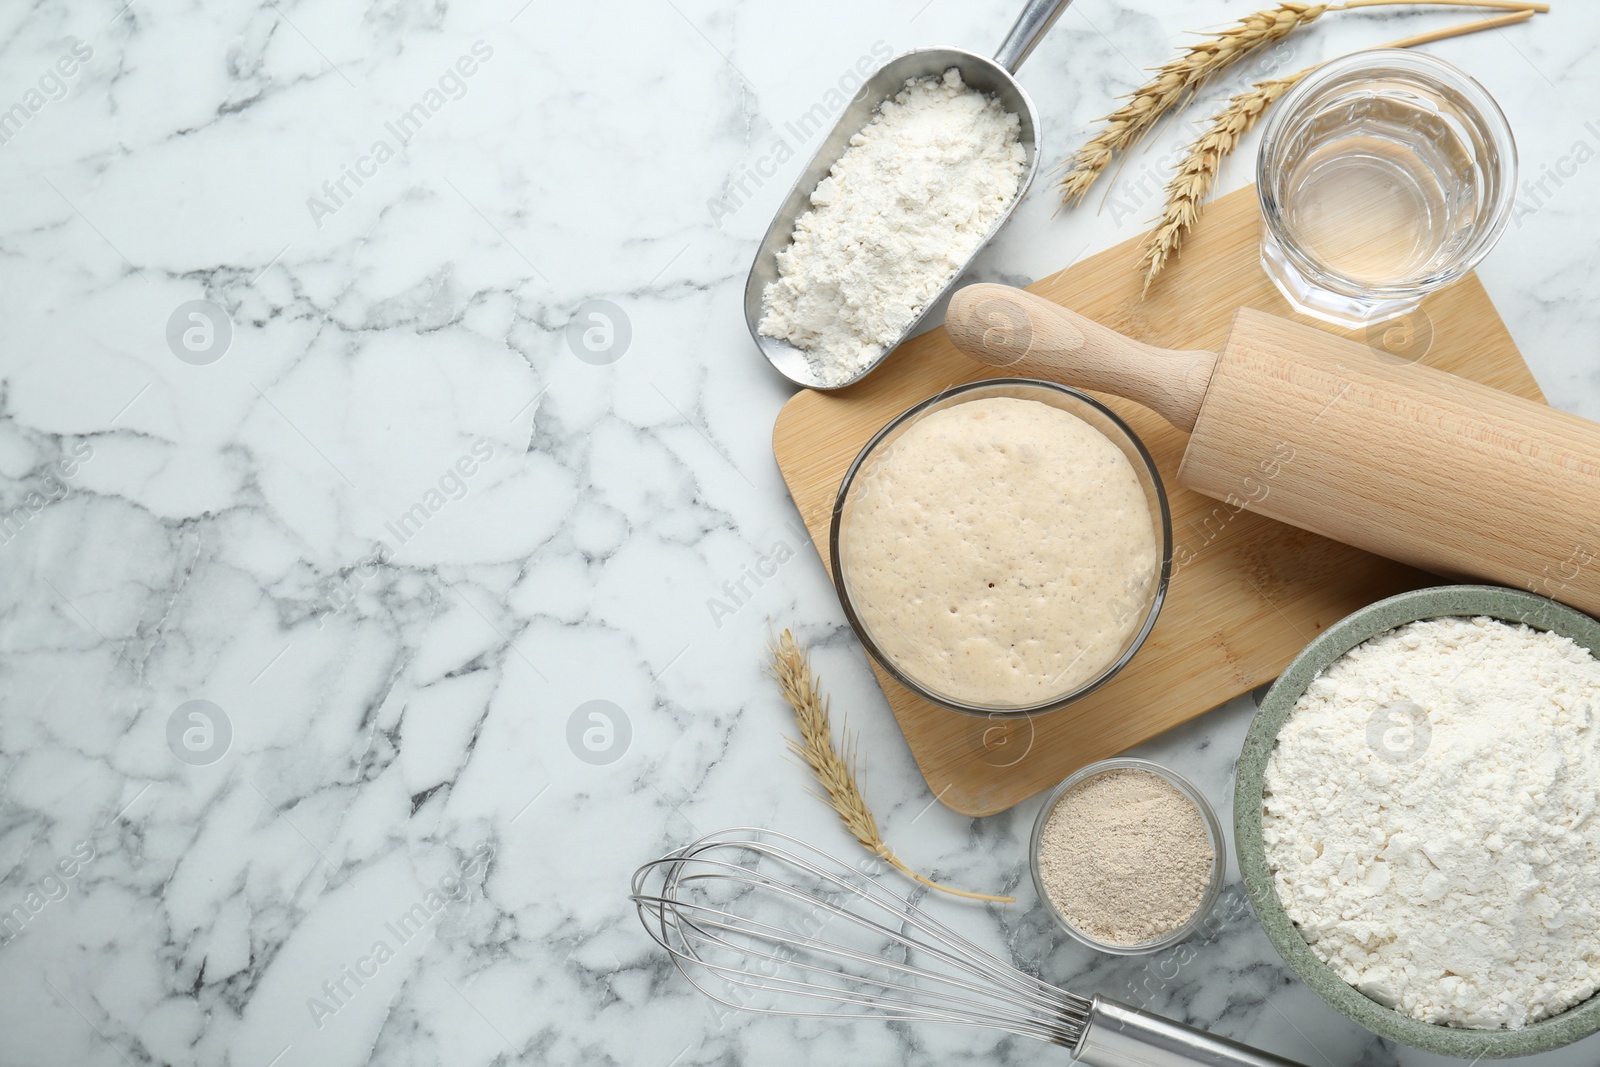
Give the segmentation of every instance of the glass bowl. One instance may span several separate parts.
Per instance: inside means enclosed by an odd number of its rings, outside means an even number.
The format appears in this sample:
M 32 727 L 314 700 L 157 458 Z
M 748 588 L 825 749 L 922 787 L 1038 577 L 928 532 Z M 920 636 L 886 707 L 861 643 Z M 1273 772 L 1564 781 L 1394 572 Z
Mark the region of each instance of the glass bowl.
M 1220 824 L 1210 803 L 1188 780 L 1175 772 L 1149 760 L 1130 757 L 1118 757 L 1089 764 L 1068 777 L 1048 795 L 1035 821 L 1030 842 L 1029 860 L 1032 879 L 1040 902 L 1062 930 L 1076 940 L 1092 949 L 1115 955 L 1136 955 L 1155 952 L 1186 940 L 1202 925 L 1214 907 L 1224 881 L 1226 870 L 1226 846 Z M 1206 829 L 1213 853 L 1210 875 L 1205 893 L 1193 914 L 1179 927 L 1156 938 L 1132 944 L 1120 944 L 1102 941 L 1072 925 L 1056 906 L 1044 887 L 1040 852 L 1047 823 L 1057 804 L 1072 788 L 1097 775 L 1114 770 L 1133 770 L 1146 772 L 1165 780 L 1196 805 Z
M 1340 325 L 1358 327 L 1385 320 L 1415 309 L 1422 297 L 1460 279 L 1482 260 L 1500 237 L 1512 213 L 1516 191 L 1517 152 L 1510 125 L 1491 95 L 1473 78 L 1436 56 L 1406 50 L 1376 49 L 1332 59 L 1298 82 L 1270 111 L 1264 123 L 1256 176 L 1263 221 L 1261 259 L 1265 271 L 1297 311 Z M 1368 213 L 1379 211 L 1370 198 L 1350 191 L 1330 198 L 1330 188 L 1352 189 L 1358 172 L 1412 203 L 1409 219 L 1368 224 Z M 1341 253 L 1334 262 L 1319 249 L 1329 230 L 1338 231 Z M 1350 245 L 1370 227 L 1365 243 Z
M 848 622 L 870 655 L 901 685 L 929 702 L 958 712 L 995 718 L 1027 715 L 1056 710 L 1100 688 L 1129 662 L 1153 628 L 1163 602 L 1171 573 L 1172 539 L 1169 507 L 1159 473 L 1146 448 L 1124 421 L 1103 404 L 1083 392 L 1051 382 L 1019 378 L 986 379 L 948 389 L 908 409 L 887 424 L 863 448 L 845 474 L 833 507 L 829 544 L 832 577 Z M 856 481 L 918 420 L 968 401 L 993 398 L 1016 398 L 1043 402 L 1080 418 L 1117 445 L 1132 466 L 1146 494 L 1160 558 L 1158 572 L 1146 599 L 1129 606 L 1139 614 L 1139 623 L 1111 663 L 1073 689 L 1032 705 L 986 705 L 963 700 L 928 687 L 881 649 L 853 599 L 841 545 L 842 530 L 848 524 Z

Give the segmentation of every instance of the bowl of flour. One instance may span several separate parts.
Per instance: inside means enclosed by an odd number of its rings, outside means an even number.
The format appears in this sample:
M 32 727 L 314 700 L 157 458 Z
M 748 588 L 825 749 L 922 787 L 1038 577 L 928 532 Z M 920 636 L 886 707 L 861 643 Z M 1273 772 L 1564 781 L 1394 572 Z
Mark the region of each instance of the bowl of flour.
M 1305 648 L 1267 693 L 1247 736 L 1236 773 L 1235 840 L 1248 897 L 1268 936 L 1290 967 L 1337 1010 L 1380 1036 L 1424 1050 L 1465 1058 L 1521 1056 L 1556 1048 L 1600 1030 L 1600 724 L 1600 626 L 1594 619 L 1538 595 L 1503 587 L 1462 585 L 1423 589 L 1380 601 L 1339 621 Z

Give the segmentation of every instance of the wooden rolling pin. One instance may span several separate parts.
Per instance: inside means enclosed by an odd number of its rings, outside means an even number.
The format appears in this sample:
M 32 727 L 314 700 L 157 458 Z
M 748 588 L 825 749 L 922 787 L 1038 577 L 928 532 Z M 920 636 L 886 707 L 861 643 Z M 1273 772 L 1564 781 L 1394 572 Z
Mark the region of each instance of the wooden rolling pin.
M 1400 364 L 1356 342 L 1249 308 L 1238 310 L 1220 354 L 1198 350 L 1174 351 L 1143 344 L 1023 290 L 978 283 L 954 294 L 945 327 L 956 346 L 975 359 L 1017 374 L 1119 395 L 1148 406 L 1191 437 L 1178 471 L 1178 481 L 1194 490 L 1327 537 L 1442 575 L 1483 579 L 1532 591 L 1600 615 L 1600 424 L 1419 364 Z

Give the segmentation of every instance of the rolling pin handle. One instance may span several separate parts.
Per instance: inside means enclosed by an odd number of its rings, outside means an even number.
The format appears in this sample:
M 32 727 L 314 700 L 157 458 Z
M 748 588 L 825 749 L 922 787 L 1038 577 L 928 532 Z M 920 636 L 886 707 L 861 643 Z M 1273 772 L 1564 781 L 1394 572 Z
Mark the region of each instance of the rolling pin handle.
M 954 345 L 975 360 L 1022 376 L 1043 378 L 1126 397 L 1151 408 L 1179 429 L 1192 432 L 1216 362 L 1215 353 L 1201 350 L 1174 351 L 1141 343 L 1031 293 L 1008 286 L 980 283 L 959 289 L 950 301 L 945 328 Z

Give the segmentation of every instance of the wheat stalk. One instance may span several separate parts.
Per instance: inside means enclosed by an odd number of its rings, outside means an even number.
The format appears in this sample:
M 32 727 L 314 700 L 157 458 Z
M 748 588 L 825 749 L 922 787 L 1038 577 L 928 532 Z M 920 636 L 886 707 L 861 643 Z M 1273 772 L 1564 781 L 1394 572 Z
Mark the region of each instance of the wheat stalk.
M 885 841 L 858 785 L 856 740 L 846 737 L 842 751 L 833 745 L 828 699 L 810 670 L 809 654 L 786 629 L 769 648 L 769 672 L 779 684 L 784 698 L 794 712 L 801 738 L 788 738 L 789 750 L 806 764 L 826 793 L 822 798 L 833 808 L 846 828 L 866 850 L 914 880 L 930 888 L 964 898 L 1001 903 L 1014 902 L 1014 897 L 974 893 L 948 887 L 922 876 L 900 860 Z
M 1134 91 L 1123 105 L 1102 119 L 1103 128 L 1062 165 L 1069 168 L 1059 184 L 1063 207 L 1081 199 L 1117 153 L 1131 147 L 1162 115 L 1195 92 L 1207 80 L 1253 50 L 1281 39 L 1301 25 L 1317 20 L 1329 5 L 1285 2 L 1274 9 L 1252 13 L 1228 29 L 1207 36 L 1155 71 L 1157 77 Z
M 1166 202 L 1160 221 L 1148 238 L 1141 258 L 1145 266 L 1144 292 L 1148 292 L 1150 285 L 1200 216 L 1203 201 L 1211 190 L 1223 159 L 1233 150 L 1239 139 L 1253 127 L 1267 108 L 1307 73 L 1303 71 L 1289 76 L 1255 83 L 1250 89 L 1231 97 L 1210 128 L 1188 147 L 1184 158 L 1166 189 Z
M 1126 103 L 1101 120 L 1104 127 L 1061 166 L 1069 169 L 1058 184 L 1063 208 L 1081 199 L 1117 153 L 1130 148 L 1167 112 L 1191 98 L 1207 81 L 1240 59 L 1314 21 L 1327 12 L 1379 6 L 1469 6 L 1529 12 L 1548 11 L 1548 4 L 1517 0 L 1350 0 L 1337 4 L 1315 4 L 1286 0 L 1274 8 L 1252 13 L 1225 30 L 1207 34 L 1172 61 L 1155 70 L 1155 79 L 1131 93 Z
M 1199 219 L 1204 202 L 1213 187 L 1222 165 L 1242 137 L 1254 127 L 1267 108 L 1320 64 L 1316 64 L 1288 76 L 1261 81 L 1230 98 L 1205 131 L 1186 148 L 1184 157 L 1166 188 L 1166 201 L 1160 220 L 1148 239 L 1141 259 L 1145 266 L 1145 292 L 1179 247 L 1183 239 Z M 1378 47 L 1387 48 L 1407 48 L 1531 19 L 1536 9 L 1531 8 L 1405 38 Z

